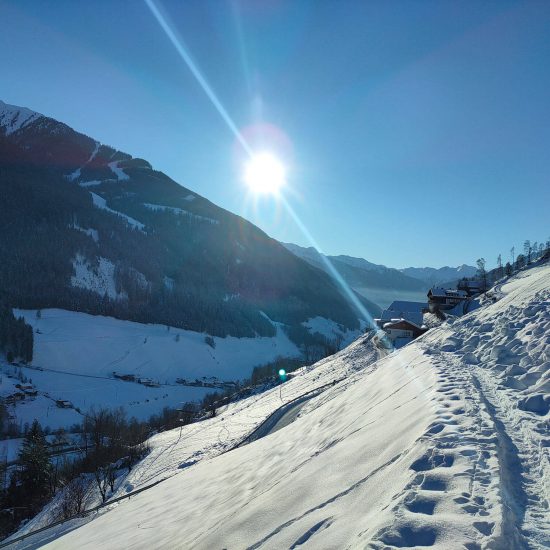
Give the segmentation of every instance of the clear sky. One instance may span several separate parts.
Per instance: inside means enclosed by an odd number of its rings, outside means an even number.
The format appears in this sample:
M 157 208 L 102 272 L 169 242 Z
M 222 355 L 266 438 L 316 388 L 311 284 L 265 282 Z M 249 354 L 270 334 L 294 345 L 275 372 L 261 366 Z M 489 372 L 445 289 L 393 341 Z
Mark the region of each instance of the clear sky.
M 468 1 L 267 0 L 185 1 L 154 0 L 240 132 L 256 148 L 262 144 L 282 157 L 288 168 L 287 200 L 325 253 L 355 255 L 394 267 L 457 265 L 484 256 L 492 266 L 499 251 L 506 260 L 513 244 L 518 248 L 524 239 L 546 240 L 550 235 L 550 2 Z M 0 0 L 0 99 L 50 115 L 107 144 L 150 161 L 154 167 L 221 206 L 250 219 L 275 238 L 307 246 L 309 242 L 282 206 L 271 197 L 252 201 L 242 181 L 243 152 L 236 139 L 143 1 Z

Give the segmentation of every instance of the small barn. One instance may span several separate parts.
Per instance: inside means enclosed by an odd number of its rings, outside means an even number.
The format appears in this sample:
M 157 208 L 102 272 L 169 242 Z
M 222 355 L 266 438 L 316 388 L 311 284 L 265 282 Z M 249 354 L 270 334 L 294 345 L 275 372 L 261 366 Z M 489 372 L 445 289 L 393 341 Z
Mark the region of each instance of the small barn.
M 20 401 L 25 399 L 25 395 L 24 393 L 19 391 L 5 397 L 5 403 L 8 404 L 14 404 L 18 401 Z
M 375 319 L 379 327 L 383 328 L 386 323 L 402 319 L 406 319 L 421 327 L 423 323 L 423 313 L 428 311 L 428 304 L 424 302 L 400 301 L 394 301 L 388 308 L 383 311 L 379 319 Z
M 459 304 L 467 300 L 468 296 L 466 292 L 462 290 L 438 288 L 433 288 L 428 291 L 428 304 L 430 312 L 443 311 L 452 309 Z
M 415 339 L 426 331 L 426 329 L 406 319 L 400 319 L 384 324 L 383 328 L 389 338 L 393 341 L 397 338 L 404 338 Z

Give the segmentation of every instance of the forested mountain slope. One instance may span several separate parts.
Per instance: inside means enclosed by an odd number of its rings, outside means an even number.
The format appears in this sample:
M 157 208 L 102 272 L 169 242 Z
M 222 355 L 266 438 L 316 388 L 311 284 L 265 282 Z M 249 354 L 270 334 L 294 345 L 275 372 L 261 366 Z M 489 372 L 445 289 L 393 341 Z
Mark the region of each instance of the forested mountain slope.
M 34 112 L 0 102 L 0 202 L 3 206 L 0 221 L 0 287 L 9 306 L 30 309 L 55 307 L 106 315 L 142 322 L 155 322 L 222 336 L 272 336 L 276 331 L 270 320 L 285 323 L 294 340 L 307 338 L 307 332 L 301 324 L 311 317 L 329 318 L 348 329 L 359 328 L 358 313 L 350 307 L 327 274 L 297 258 L 251 223 L 215 205 L 156 170 L 145 160 L 134 158 L 75 131 L 62 123 Z

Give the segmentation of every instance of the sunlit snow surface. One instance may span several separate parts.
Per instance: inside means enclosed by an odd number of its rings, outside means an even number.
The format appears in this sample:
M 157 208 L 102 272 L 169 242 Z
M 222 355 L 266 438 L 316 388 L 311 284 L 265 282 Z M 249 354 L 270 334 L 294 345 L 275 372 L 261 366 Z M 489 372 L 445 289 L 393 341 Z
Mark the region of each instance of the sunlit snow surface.
M 393 548 L 397 547 L 468 548 L 545 548 L 550 544 L 548 506 L 550 473 L 548 452 L 549 346 L 550 266 L 528 270 L 492 292 L 497 300 L 450 324 L 435 328 L 414 343 L 374 363 L 372 343 L 359 340 L 341 353 L 284 384 L 279 397 L 279 388 L 231 406 L 210 421 L 159 435 L 152 439 L 153 453 L 131 472 L 120 492 L 166 476 L 168 480 L 99 514 L 94 520 L 50 543 L 47 548 Z M 344 379 L 304 404 L 295 422 L 257 441 L 224 454 L 219 454 L 265 418 L 278 403 L 332 380 Z

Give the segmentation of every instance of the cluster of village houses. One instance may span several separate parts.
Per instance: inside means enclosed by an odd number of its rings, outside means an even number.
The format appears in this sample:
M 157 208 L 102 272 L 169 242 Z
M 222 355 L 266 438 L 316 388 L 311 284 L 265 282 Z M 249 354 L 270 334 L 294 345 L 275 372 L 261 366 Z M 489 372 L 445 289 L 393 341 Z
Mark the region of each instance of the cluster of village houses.
M 427 296 L 427 302 L 395 301 L 386 309 L 382 313 L 380 318 L 375 320 L 378 327 L 384 331 L 394 347 L 402 347 L 428 330 L 428 328 L 424 322 L 424 315 L 430 313 L 441 317 L 443 312 L 455 315 L 460 315 L 467 313 L 468 307 L 473 297 L 481 293 L 482 289 L 482 282 L 475 280 L 464 280 L 460 281 L 455 289 L 447 289 L 434 287 L 429 290 Z
M 36 397 L 37 391 L 33 384 L 15 384 L 16 391 L 5 397 L 5 404 L 14 404 L 18 401 L 23 400 L 27 397 Z
M 33 384 L 15 384 L 16 391 L 13 392 L 4 396 L 4 403 L 7 405 L 15 405 L 18 401 L 22 401 L 28 398 L 33 399 L 38 395 L 38 391 Z M 74 408 L 73 404 L 69 401 L 60 399 L 55 401 L 56 406 L 60 408 Z

